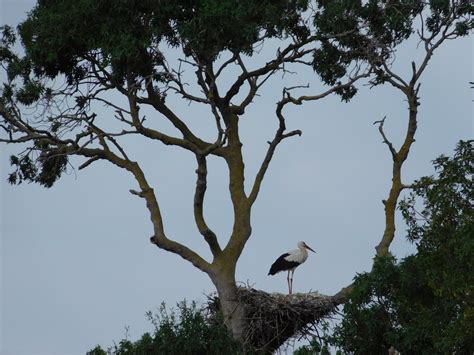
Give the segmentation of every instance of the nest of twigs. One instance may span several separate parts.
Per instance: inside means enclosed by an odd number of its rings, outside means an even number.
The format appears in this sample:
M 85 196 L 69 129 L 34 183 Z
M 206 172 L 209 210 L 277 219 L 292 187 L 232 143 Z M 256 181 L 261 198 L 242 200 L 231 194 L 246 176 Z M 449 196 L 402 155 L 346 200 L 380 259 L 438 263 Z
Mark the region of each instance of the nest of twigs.
M 277 349 L 288 340 L 295 337 L 300 338 L 316 332 L 319 322 L 323 319 L 329 317 L 335 312 L 340 300 L 336 297 L 323 295 L 317 292 L 299 293 L 288 295 L 277 293 L 269 293 L 251 288 L 238 287 L 238 297 L 245 310 L 248 326 L 246 333 L 246 343 L 255 349 L 265 352 L 271 352 Z M 219 301 L 217 297 L 209 298 L 209 310 L 216 315 L 219 310 Z

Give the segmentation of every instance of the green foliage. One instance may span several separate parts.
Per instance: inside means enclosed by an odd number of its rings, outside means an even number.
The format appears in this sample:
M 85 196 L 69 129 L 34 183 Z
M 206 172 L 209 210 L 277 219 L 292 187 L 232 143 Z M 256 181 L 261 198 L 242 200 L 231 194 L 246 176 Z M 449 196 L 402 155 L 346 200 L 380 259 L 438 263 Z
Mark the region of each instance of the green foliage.
M 108 352 L 104 350 L 98 345 L 95 348 L 87 352 L 87 355 L 108 355 Z
M 306 345 L 299 348 L 294 351 L 293 355 L 331 355 L 331 353 L 328 346 L 327 345 L 321 346 L 319 342 L 317 340 L 313 339 L 314 340 L 311 340 L 309 345 Z
M 318 4 L 319 10 L 314 17 L 314 21 L 323 45 L 315 51 L 313 67 L 325 83 L 335 82 L 345 75 L 350 63 L 355 60 L 367 61 L 380 68 L 393 54 L 395 47 L 408 38 L 415 30 L 414 20 L 423 13 L 425 37 L 435 36 L 443 31 L 443 27 L 451 21 L 450 16 L 455 12 L 458 19 L 453 35 L 460 36 L 466 36 L 474 27 L 474 23 L 470 17 L 474 12 L 474 5 L 468 0 L 453 1 L 443 0 L 429 2 L 408 0 L 371 0 L 367 1 L 355 0 L 319 0 Z M 377 79 L 373 84 L 382 84 L 385 80 L 385 74 L 383 70 L 376 70 Z M 334 38 L 327 35 L 347 33 L 347 35 Z
M 69 133 L 89 127 L 97 139 L 97 133 L 91 108 L 106 91 L 115 90 L 124 94 L 127 87 L 135 87 L 150 99 L 139 98 L 139 105 L 153 101 L 155 105 L 165 104 L 168 93 L 187 83 L 181 81 L 180 65 L 170 65 L 165 55 L 170 48 L 179 48 L 189 62 L 202 69 L 200 82 L 210 85 L 216 64 L 223 54 L 255 55 L 266 40 L 280 41 L 282 48 L 292 45 L 285 55 L 304 53 L 313 59 L 304 60 L 286 59 L 293 65 L 310 65 L 325 84 L 333 86 L 339 84 L 356 62 L 362 66 L 366 63 L 379 68 L 393 57 L 394 49 L 414 31 L 413 24 L 414 18 L 422 13 L 426 14 L 426 36 L 433 36 L 451 20 L 456 20 L 451 38 L 468 34 L 474 25 L 467 14 L 473 13 L 473 5 L 467 0 L 450 1 L 372 0 L 313 1 L 309 0 L 181 0 L 177 1 L 135 0 L 40 0 L 25 20 L 17 28 L 26 55 L 18 56 L 13 49 L 17 35 L 9 26 L 1 26 L 0 61 L 6 72 L 7 81 L 0 87 L 0 104 L 5 118 L 3 128 L 11 140 L 20 132 L 30 134 L 31 129 L 18 121 L 26 106 L 34 109 L 34 128 L 41 138 L 23 138 L 30 142 L 48 137 L 54 145 L 75 145 L 77 140 L 62 139 Z M 13 172 L 9 180 L 13 183 L 25 180 L 40 182 L 49 187 L 59 178 L 68 162 L 61 152 L 30 147 L 28 160 L 42 176 L 30 179 L 31 173 L 23 176 Z M 347 102 L 358 92 L 354 85 L 339 87 L 334 93 Z M 284 56 L 279 51 L 271 61 L 271 68 L 283 68 Z M 372 83 L 381 85 L 386 79 L 386 71 L 380 69 Z M 255 74 L 255 79 L 272 71 L 264 67 L 261 72 Z M 232 95 L 216 105 L 231 105 Z M 87 134 L 78 133 L 75 138 L 84 141 Z M 66 154 L 81 154 L 77 146 Z M 66 84 L 60 90 L 58 83 L 66 79 Z
M 37 170 L 36 167 L 28 155 L 18 157 L 13 154 L 10 158 L 10 164 L 15 167 L 15 171 L 10 174 L 8 178 L 9 183 L 14 184 L 19 184 L 26 180 L 26 181 L 30 181 L 34 180 L 37 174 Z
M 211 0 L 152 1 L 98 0 L 82 0 L 78 1 L 57 0 L 53 1 L 40 1 L 20 28 L 21 37 L 29 56 L 32 60 L 37 74 L 54 77 L 61 73 L 66 75 L 71 84 L 83 78 L 90 69 L 95 57 L 98 66 L 105 67 L 111 65 L 117 81 L 123 81 L 127 75 L 146 76 L 154 73 L 159 78 L 159 66 L 163 65 L 163 55 L 158 48 L 163 41 L 174 47 L 182 46 L 186 55 L 196 55 L 203 63 L 212 62 L 224 49 L 249 54 L 253 54 L 253 45 L 263 33 L 268 37 L 282 37 L 290 34 L 301 37 L 308 36 L 308 30 L 300 21 L 302 12 L 307 9 L 308 1 L 298 0 L 233 1 Z M 96 56 L 100 50 L 101 56 Z
M 371 273 L 365 273 L 355 277 L 354 290 L 344 308 L 344 317 L 341 323 L 335 330 L 331 342 L 346 351 L 364 354 L 377 354 L 386 353 L 389 347 L 393 346 L 402 353 L 448 353 L 465 354 L 474 352 L 474 261 L 473 158 L 473 141 L 458 143 L 453 159 L 443 156 L 433 161 L 437 175 L 423 178 L 414 184 L 413 192 L 399 205 L 408 226 L 408 239 L 417 245 L 417 253 L 398 261 L 392 256 L 377 258 Z M 416 207 L 419 203 L 424 207 L 420 212 Z
M 34 148 L 19 156 L 12 155 L 10 158 L 10 164 L 14 167 L 14 171 L 9 174 L 8 181 L 11 184 L 19 184 L 25 181 L 38 183 L 43 186 L 49 188 L 58 180 L 66 169 L 68 162 L 68 158 L 66 154 L 59 149 L 52 149 L 48 144 L 41 141 L 37 141 Z M 30 156 L 38 154 L 40 155 L 35 159 Z
M 322 321 L 320 328 L 322 332 L 321 336 L 315 337 L 315 336 L 310 340 L 308 345 L 302 346 L 294 351 L 293 355 L 331 355 L 330 347 L 330 343 L 329 324 L 327 321 Z M 339 350 L 336 355 L 340 354 Z
M 1 115 L 9 115 L 16 118 L 20 107 L 27 106 L 34 106 L 41 99 L 49 100 L 52 95 L 52 89 L 45 86 L 41 80 L 31 75 L 31 58 L 26 57 L 20 58 L 13 53 L 11 49 L 15 42 L 16 36 L 11 27 L 7 26 L 0 27 L 2 36 L 0 40 L 0 61 L 5 64 L 8 82 L 3 84 L 0 88 L 0 103 L 3 111 Z M 49 188 L 60 178 L 68 163 L 68 158 L 64 149 L 53 146 L 44 139 L 31 139 L 33 145 L 24 150 L 19 156 L 11 156 L 10 161 L 13 170 L 8 177 L 8 182 L 12 184 L 19 184 L 25 181 L 38 183 Z M 14 142 L 14 133 L 22 128 L 31 134 L 33 129 L 30 123 L 19 120 L 13 124 L 9 119 L 1 122 L 7 123 L 2 127 Z M 61 125 L 57 122 L 51 122 L 51 132 L 48 137 L 53 137 L 59 130 Z
M 145 333 L 140 339 L 134 342 L 127 339 L 122 339 L 119 343 L 112 348 L 105 350 L 98 346 L 88 352 L 87 355 L 97 355 L 110 354 L 119 355 L 178 354 L 240 354 L 243 352 L 241 346 L 236 342 L 232 338 L 223 324 L 207 318 L 202 310 L 198 310 L 194 302 L 189 305 L 184 301 L 178 304 L 178 315 L 173 309 L 169 314 L 163 303 L 161 306 L 157 315 L 147 312 L 147 316 L 155 328 L 154 334 Z
M 39 100 L 43 92 L 44 88 L 40 83 L 33 81 L 29 80 L 25 80 L 24 85 L 17 91 L 16 96 L 17 101 L 22 104 L 26 105 L 30 105 Z
M 19 27 L 21 38 L 36 75 L 53 78 L 60 74 L 65 74 L 70 84 L 77 83 L 93 70 L 111 67 L 116 83 L 121 83 L 128 77 L 152 77 L 157 81 L 166 81 L 164 66 L 163 42 L 172 47 L 182 47 L 185 55 L 194 57 L 202 64 L 209 64 L 216 60 L 223 51 L 228 51 L 250 55 L 254 54 L 254 45 L 262 38 L 291 38 L 295 41 L 305 41 L 315 29 L 313 67 L 326 84 L 332 85 L 347 74 L 348 67 L 355 60 L 369 61 L 386 60 L 396 46 L 412 34 L 414 18 L 423 11 L 427 12 L 426 25 L 434 34 L 446 21 L 454 4 L 444 1 L 434 1 L 429 4 L 421 1 L 402 0 L 394 1 L 370 0 L 319 1 L 315 4 L 308 0 L 267 0 L 263 1 L 247 0 L 242 1 L 222 0 L 139 1 L 122 0 L 50 0 L 40 2 Z M 466 35 L 473 26 L 472 21 L 460 19 L 457 23 L 458 35 Z M 459 7 L 457 16 L 461 17 L 474 10 L 467 0 L 464 6 Z M 346 101 L 355 94 L 354 89 L 340 93 Z M 307 18 L 310 5 L 316 8 L 308 22 Z

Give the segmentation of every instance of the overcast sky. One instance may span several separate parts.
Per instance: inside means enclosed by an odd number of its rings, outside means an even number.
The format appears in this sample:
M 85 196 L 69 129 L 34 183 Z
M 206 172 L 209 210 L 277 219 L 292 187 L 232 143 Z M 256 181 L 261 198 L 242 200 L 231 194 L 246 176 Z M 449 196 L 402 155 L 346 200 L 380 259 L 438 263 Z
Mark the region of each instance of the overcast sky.
M 82 171 L 72 169 L 50 190 L 29 183 L 11 187 L 6 181 L 10 168 L 7 160 L 18 148 L 1 145 L 0 193 L 1 243 L 1 325 L 0 352 L 5 355 L 36 354 L 83 354 L 97 344 L 108 346 L 121 339 L 127 325 L 132 340 L 153 329 L 143 314 L 155 310 L 163 300 L 169 307 L 184 299 L 204 302 L 214 288 L 207 276 L 177 256 L 158 249 L 149 243 L 152 228 L 144 202 L 127 191 L 137 187 L 131 177 L 107 163 L 98 163 Z M 370 90 L 366 87 L 347 105 L 335 97 L 286 110 L 289 129 L 302 129 L 302 137 L 291 138 L 279 145 L 252 214 L 253 234 L 238 264 L 237 280 L 269 292 L 287 292 L 286 275 L 267 276 L 269 265 L 282 253 L 295 247 L 297 241 L 303 240 L 318 252 L 294 273 L 294 292 L 316 290 L 330 295 L 349 283 L 355 274 L 369 269 L 384 227 L 382 199 L 387 197 L 390 182 L 391 158 L 373 122 L 387 115 L 386 132 L 398 147 L 405 132 L 407 113 L 406 102 L 396 89 L 386 86 Z M 418 133 L 403 174 L 406 183 L 432 172 L 431 160 L 443 153 L 450 155 L 458 139 L 468 139 L 473 137 L 472 99 L 468 82 L 472 80 L 472 37 L 447 43 L 435 55 L 422 81 Z M 194 224 L 192 208 L 195 179 L 195 158 L 188 153 L 153 143 L 143 143 L 136 138 L 127 142 L 131 155 L 143 162 L 145 171 L 156 189 L 168 234 L 198 251 L 208 258 L 209 253 Z M 248 181 L 252 181 L 276 125 L 274 106 L 281 93 L 282 82 L 279 76 L 255 102 L 241 121 Z M 231 231 L 231 211 L 224 162 L 215 158 L 210 160 L 205 214 L 224 244 Z M 17 0 L 0 0 L 1 24 L 18 25 L 35 1 Z M 181 105 L 179 112 L 193 112 L 190 126 L 206 135 L 208 121 L 201 107 Z M 418 43 L 411 41 L 397 54 L 396 68 L 407 74 Z M 399 219 L 396 239 L 391 250 L 400 258 L 414 250 L 404 239 L 404 226 Z M 308 71 L 285 79 L 284 85 L 309 83 L 316 93 L 319 85 L 316 77 Z

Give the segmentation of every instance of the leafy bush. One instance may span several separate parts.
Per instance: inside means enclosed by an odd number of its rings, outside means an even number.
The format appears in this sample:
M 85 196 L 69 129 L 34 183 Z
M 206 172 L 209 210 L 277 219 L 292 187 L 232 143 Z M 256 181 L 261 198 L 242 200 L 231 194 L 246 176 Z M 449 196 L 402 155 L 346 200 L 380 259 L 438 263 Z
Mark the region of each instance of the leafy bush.
M 102 347 L 98 346 L 88 352 L 87 355 L 120 355 L 131 354 L 135 355 L 164 354 L 239 354 L 243 352 L 240 344 L 233 340 L 233 339 L 221 321 L 207 318 L 205 313 L 202 309 L 198 309 L 194 301 L 189 305 L 184 301 L 177 305 L 178 313 L 174 310 L 168 312 L 164 304 L 161 305 L 158 315 L 148 311 L 146 315 L 155 328 L 153 334 L 146 333 L 138 340 L 133 342 L 126 338 L 121 340 L 119 344 L 105 350 Z

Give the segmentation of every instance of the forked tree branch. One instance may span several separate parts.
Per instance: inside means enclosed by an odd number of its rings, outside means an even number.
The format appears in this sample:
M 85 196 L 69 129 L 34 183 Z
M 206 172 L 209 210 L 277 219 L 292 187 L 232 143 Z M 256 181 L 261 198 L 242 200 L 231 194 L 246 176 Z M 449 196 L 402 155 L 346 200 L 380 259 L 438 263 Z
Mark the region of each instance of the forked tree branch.
M 405 138 L 398 152 L 394 147 L 392 143 L 388 140 L 383 130 L 383 124 L 384 120 L 379 121 L 379 130 L 392 155 L 393 164 L 392 181 L 392 185 L 388 197 L 384 202 L 385 210 L 385 229 L 381 240 L 376 247 L 376 255 L 381 256 L 387 254 L 391 243 L 395 236 L 395 213 L 399 197 L 402 190 L 407 188 L 409 185 L 403 184 L 401 177 L 402 166 L 407 158 L 411 147 L 415 140 L 415 135 L 417 127 L 417 117 L 419 102 L 418 95 L 420 87 L 419 80 L 433 54 L 433 51 L 441 45 L 453 33 L 448 31 L 454 22 L 452 19 L 447 21 L 442 25 L 440 30 L 434 33 L 430 38 L 426 39 L 422 38 L 425 42 L 425 55 L 417 69 L 416 63 L 412 62 L 412 75 L 408 82 L 401 80 L 405 85 L 393 85 L 404 93 L 408 101 L 409 115 L 407 128 Z M 440 33 L 440 38 L 433 43 L 427 44 L 435 38 Z M 393 75 L 391 71 L 387 74 Z
M 204 272 L 208 273 L 210 269 L 210 264 L 194 251 L 184 245 L 170 239 L 166 235 L 164 229 L 162 217 L 158 203 L 153 188 L 150 187 L 138 163 L 133 162 L 128 170 L 131 171 L 139 185 L 140 189 L 139 196 L 145 199 L 147 207 L 150 213 L 150 218 L 154 228 L 154 235 L 150 239 L 151 242 L 161 248 L 176 254 L 180 256 L 184 259 L 190 262 L 199 269 Z
M 251 78 L 257 78 L 265 75 L 279 68 L 281 64 L 290 62 L 298 59 L 312 52 L 312 49 L 300 50 L 306 45 L 316 39 L 316 36 L 311 36 L 300 42 L 290 44 L 277 54 L 277 58 L 270 61 L 260 68 L 250 71 L 244 71 L 231 86 L 223 98 L 224 104 L 229 104 L 233 97 L 238 94 L 243 84 Z
M 267 170 L 272 159 L 277 146 L 283 139 L 297 135 L 301 136 L 302 132 L 299 130 L 295 130 L 285 134 L 286 126 L 285 118 L 283 114 L 283 110 L 286 105 L 290 103 L 297 105 L 301 105 L 305 101 L 316 101 L 338 91 L 349 87 L 357 81 L 370 75 L 370 70 L 362 74 L 357 74 L 351 78 L 346 83 L 337 85 L 318 95 L 310 95 L 300 96 L 295 98 L 290 95 L 291 90 L 300 87 L 287 88 L 283 89 L 282 99 L 277 103 L 276 114 L 279 121 L 279 126 L 272 141 L 269 144 L 266 154 L 254 181 L 249 197 L 249 201 L 251 205 L 254 203 L 257 197 Z
M 384 202 L 385 212 L 385 227 L 382 238 L 376 248 L 376 255 L 381 256 L 387 254 L 391 243 L 395 236 L 395 214 L 399 197 L 402 190 L 411 187 L 402 182 L 401 175 L 402 168 L 404 163 L 407 158 L 412 145 L 415 141 L 415 135 L 417 128 L 417 118 L 419 102 L 418 94 L 420 87 L 419 81 L 429 62 L 432 57 L 435 50 L 445 41 L 459 36 L 455 22 L 460 19 L 457 13 L 459 6 L 464 6 L 460 3 L 456 4 L 453 0 L 449 13 L 438 25 L 431 29 L 430 35 L 425 35 L 425 31 L 423 14 L 419 14 L 422 22 L 421 30 L 417 32 L 420 39 L 424 44 L 425 53 L 418 66 L 413 62 L 411 63 L 412 71 L 409 80 L 404 80 L 401 75 L 395 73 L 386 61 L 383 62 L 381 67 L 373 64 L 375 72 L 382 69 L 384 72 L 384 79 L 396 88 L 403 92 L 407 99 L 409 112 L 408 117 L 408 122 L 404 140 L 398 151 L 393 145 L 387 137 L 384 131 L 383 126 L 386 117 L 380 121 L 376 121 L 379 125 L 379 131 L 383 139 L 383 143 L 387 145 L 392 156 L 392 183 L 388 197 Z
M 200 139 L 194 135 L 181 118 L 180 118 L 165 104 L 163 99 L 156 93 L 151 80 L 145 80 L 145 87 L 148 97 L 140 97 L 137 93 L 138 89 L 132 79 L 128 81 L 128 88 L 125 88 L 114 80 L 114 78 L 94 55 L 90 55 L 85 58 L 91 62 L 95 73 L 94 78 L 100 82 L 103 86 L 109 89 L 116 89 L 125 96 L 129 100 L 131 108 L 135 108 L 138 113 L 138 108 L 137 104 L 145 104 L 153 107 L 167 119 L 181 132 L 183 139 L 178 138 L 166 135 L 158 131 L 143 126 L 142 121 L 133 121 L 136 128 L 144 135 L 150 138 L 159 140 L 168 145 L 176 145 L 191 151 L 195 152 L 199 149 L 206 149 L 210 144 Z M 147 77 L 150 78 L 154 75 L 150 72 Z
M 239 53 L 238 55 L 237 53 L 236 60 L 243 74 L 248 76 L 247 80 L 249 86 L 249 90 L 246 96 L 240 104 L 232 106 L 233 112 L 239 115 L 243 115 L 245 113 L 245 109 L 252 101 L 257 93 L 259 87 L 257 84 L 257 77 L 252 77 L 248 75 L 248 71 Z
M 193 142 L 188 140 L 170 136 L 158 131 L 144 126 L 142 121 L 139 116 L 139 108 L 137 104 L 138 99 L 135 94 L 130 93 L 128 97 L 130 109 L 130 114 L 132 118 L 132 124 L 137 132 L 148 138 L 160 141 L 166 145 L 171 145 L 178 146 L 185 149 L 196 153 L 199 149 Z M 119 113 L 121 116 L 122 114 L 120 111 Z
M 167 107 L 162 99 L 154 90 L 153 85 L 151 80 L 147 80 L 145 84 L 148 97 L 139 97 L 132 81 L 129 80 L 129 88 L 127 89 L 115 82 L 113 77 L 100 63 L 94 56 L 88 56 L 87 59 L 90 60 L 93 66 L 95 75 L 94 78 L 100 82 L 104 87 L 117 90 L 130 100 L 134 101 L 130 103 L 131 108 L 140 103 L 152 106 L 154 108 L 172 123 L 181 133 L 184 139 L 175 138 L 164 134 L 158 131 L 145 127 L 140 123 L 135 121 L 135 126 L 139 129 L 141 133 L 150 138 L 159 140 L 168 145 L 176 145 L 192 151 L 196 151 L 192 144 L 199 146 L 202 149 L 209 145 L 194 135 L 184 122 L 171 110 Z M 149 73 L 149 78 L 153 74 Z
M 95 135 L 100 142 L 103 148 L 91 148 L 87 147 L 88 143 L 81 145 L 78 144 L 80 138 L 63 140 L 50 134 L 49 132 L 37 129 L 23 122 L 20 116 L 17 117 L 0 102 L 0 116 L 18 132 L 24 135 L 17 138 L 12 137 L 12 141 L 18 140 L 25 141 L 35 140 L 43 142 L 49 145 L 51 151 L 56 151 L 62 155 L 74 155 L 84 157 L 88 159 L 80 166 L 81 170 L 96 161 L 100 160 L 104 160 L 108 161 L 122 169 L 132 173 L 140 188 L 140 191 L 131 190 L 132 193 L 145 199 L 147 207 L 149 211 L 154 230 L 154 235 L 152 238 L 152 242 L 161 248 L 179 255 L 191 263 L 204 272 L 209 272 L 210 268 L 210 264 L 194 251 L 183 245 L 168 238 L 165 234 L 161 212 L 155 195 L 153 190 L 149 185 L 142 170 L 137 162 L 132 161 L 125 155 L 123 159 L 110 150 L 104 138 L 110 139 L 115 145 L 113 137 L 108 136 L 108 134 L 95 126 L 90 126 L 90 130 L 77 135 L 83 137 L 90 134 Z M 120 151 L 124 154 L 123 150 L 119 145 Z M 92 138 L 89 142 L 93 142 Z
M 419 81 L 435 51 L 444 41 L 454 38 L 458 36 L 457 29 L 454 25 L 455 21 L 459 19 L 456 14 L 457 10 L 457 6 L 453 1 L 449 16 L 440 23 L 438 28 L 430 29 L 432 31 L 430 35 L 425 35 L 425 30 L 423 14 L 419 14 L 422 22 L 421 31 L 417 32 L 420 39 L 424 44 L 425 54 L 418 66 L 412 61 L 412 72 L 409 80 L 404 80 L 401 75 L 396 74 L 387 61 L 381 63 L 375 61 L 371 62 L 374 72 L 383 76 L 383 81 L 387 81 L 394 87 L 404 93 L 405 97 L 407 98 L 409 111 L 407 127 L 404 140 L 400 148 L 397 150 L 387 136 L 383 128 L 385 117 L 380 121 L 373 122 L 379 124 L 378 129 L 383 139 L 383 143 L 387 145 L 392 157 L 392 182 L 389 194 L 387 199 L 383 201 L 385 212 L 385 226 L 382 237 L 379 243 L 375 248 L 377 257 L 385 255 L 389 253 L 389 248 L 395 236 L 395 214 L 399 196 L 404 189 L 411 188 L 411 185 L 404 184 L 401 177 L 402 167 L 408 156 L 412 145 L 415 141 L 415 136 L 417 128 L 417 118 L 419 102 L 418 94 L 420 87 Z M 347 298 L 351 293 L 353 288 L 353 283 L 339 290 L 334 297 L 341 303 L 345 302 Z
M 392 143 L 387 138 L 383 129 L 384 121 L 385 123 L 386 116 L 384 116 L 384 117 L 382 120 L 376 121 L 372 124 L 378 124 L 379 126 L 378 128 L 381 135 L 383 139 L 383 143 L 385 143 L 388 147 L 392 155 L 392 158 L 396 160 L 397 152 Z
M 286 126 L 285 118 L 282 113 L 283 108 L 287 102 L 285 98 L 277 103 L 276 114 L 279 121 L 279 126 L 272 141 L 267 143 L 269 144 L 265 157 L 255 178 L 254 183 L 248 198 L 250 205 L 254 203 L 257 197 L 267 170 L 272 159 L 277 146 L 284 139 L 292 136 L 297 135 L 301 136 L 302 132 L 299 130 L 295 130 L 285 134 Z M 285 95 L 285 89 L 282 94 Z
M 407 129 L 404 141 L 398 152 L 384 134 L 384 143 L 388 145 L 392 155 L 393 164 L 392 165 L 392 183 L 388 198 L 384 201 L 385 215 L 385 229 L 381 241 L 376 247 L 376 252 L 377 256 L 381 256 L 386 255 L 389 251 L 389 247 L 395 236 L 395 214 L 400 192 L 408 186 L 402 183 L 401 173 L 403 165 L 408 156 L 411 147 L 413 143 L 417 127 L 417 108 L 419 104 L 416 90 L 408 86 L 404 91 L 407 97 L 409 105 L 409 116 Z M 383 119 L 379 125 L 379 131 L 383 132 L 380 127 L 383 125 Z
M 188 142 L 195 145 L 201 149 L 205 149 L 209 144 L 196 136 L 191 131 L 182 119 L 181 119 L 164 103 L 163 99 L 156 94 L 150 82 L 147 88 L 148 97 L 137 97 L 136 100 L 137 103 L 146 104 L 151 106 L 154 108 L 165 117 L 180 131 L 183 136 L 183 139 Z

